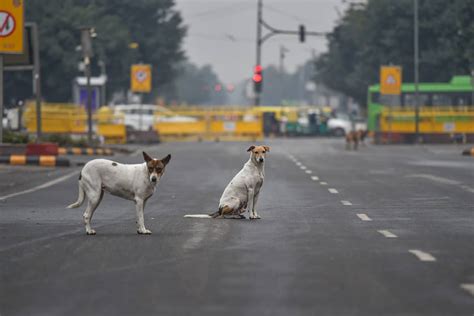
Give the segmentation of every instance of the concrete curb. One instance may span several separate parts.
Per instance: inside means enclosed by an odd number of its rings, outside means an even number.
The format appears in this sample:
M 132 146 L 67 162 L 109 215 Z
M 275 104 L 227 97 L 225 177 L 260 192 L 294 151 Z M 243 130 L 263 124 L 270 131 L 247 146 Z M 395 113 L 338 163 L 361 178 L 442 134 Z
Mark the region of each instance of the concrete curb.
M 0 156 L 0 164 L 21 165 L 33 165 L 49 167 L 57 167 L 55 166 L 69 167 L 70 163 L 69 159 L 50 155 L 29 156 L 23 155 L 8 155 L 4 156 Z
M 462 155 L 467 156 L 474 156 L 474 146 L 473 148 L 464 150 L 462 153 Z
M 64 147 L 60 147 L 59 149 L 58 147 L 58 155 L 113 155 L 113 151 L 111 149 L 105 148 L 84 148 L 74 147 L 68 148 Z

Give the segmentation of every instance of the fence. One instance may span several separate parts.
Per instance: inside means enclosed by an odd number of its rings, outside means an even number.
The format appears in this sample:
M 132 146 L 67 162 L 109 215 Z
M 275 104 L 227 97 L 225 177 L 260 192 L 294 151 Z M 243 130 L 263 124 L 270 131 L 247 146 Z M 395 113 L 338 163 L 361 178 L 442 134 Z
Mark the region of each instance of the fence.
M 158 131 L 161 140 L 166 141 L 210 140 L 223 141 L 235 141 L 250 140 L 254 141 L 263 139 L 263 114 L 251 108 L 190 108 L 172 108 L 172 113 L 163 113 L 157 112 L 154 127 Z
M 42 132 L 46 134 L 57 134 L 84 135 L 87 133 L 87 115 L 84 108 L 74 104 L 54 103 L 43 103 L 41 110 L 41 122 Z M 114 114 L 110 108 L 102 107 L 93 116 L 93 122 L 96 133 L 100 136 L 104 137 L 105 143 L 126 143 L 126 130 L 123 115 Z M 36 109 L 34 104 L 27 104 L 23 117 L 24 125 L 29 133 L 35 133 L 37 128 L 36 121 Z

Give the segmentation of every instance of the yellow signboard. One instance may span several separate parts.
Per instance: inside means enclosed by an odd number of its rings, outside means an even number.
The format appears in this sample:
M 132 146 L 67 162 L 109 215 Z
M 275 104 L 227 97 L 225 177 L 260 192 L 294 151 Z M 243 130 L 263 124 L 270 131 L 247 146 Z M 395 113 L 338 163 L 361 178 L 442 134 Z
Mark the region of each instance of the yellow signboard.
M 147 64 L 136 64 L 131 66 L 131 88 L 132 92 L 140 92 L 149 93 L 151 90 L 151 81 L 152 77 L 151 69 L 151 65 Z
M 402 71 L 401 67 L 397 66 L 382 66 L 380 69 L 380 93 L 383 95 L 400 95 L 401 91 L 402 77 Z
M 20 54 L 23 52 L 24 38 L 24 0 L 0 0 L 0 53 L 13 54 Z

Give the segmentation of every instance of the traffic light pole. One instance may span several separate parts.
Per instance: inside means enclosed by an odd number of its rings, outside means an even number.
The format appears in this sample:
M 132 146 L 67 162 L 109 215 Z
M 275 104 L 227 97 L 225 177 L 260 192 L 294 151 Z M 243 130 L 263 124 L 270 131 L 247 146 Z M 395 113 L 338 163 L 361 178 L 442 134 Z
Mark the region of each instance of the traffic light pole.
M 314 36 L 325 36 L 327 33 L 319 32 L 306 32 L 304 26 L 300 24 L 300 29 L 297 31 L 287 30 L 283 30 L 275 28 L 266 23 L 263 19 L 262 14 L 263 0 L 258 0 L 257 23 L 256 56 L 256 66 L 261 65 L 261 56 L 262 46 L 265 41 L 271 37 L 278 34 L 291 35 L 300 35 L 300 41 L 303 42 L 305 41 L 305 35 Z M 255 91 L 255 105 L 260 105 L 261 91 Z M 262 26 L 266 28 L 270 32 L 262 36 Z M 261 83 L 263 85 L 263 79 Z
M 261 36 L 262 38 L 262 0 L 258 0 L 257 22 L 257 30 L 256 61 L 256 65 L 261 65 L 261 47 L 263 42 Z M 254 89 L 255 97 L 255 105 L 258 106 L 260 105 L 261 91 L 256 91 L 256 89 Z

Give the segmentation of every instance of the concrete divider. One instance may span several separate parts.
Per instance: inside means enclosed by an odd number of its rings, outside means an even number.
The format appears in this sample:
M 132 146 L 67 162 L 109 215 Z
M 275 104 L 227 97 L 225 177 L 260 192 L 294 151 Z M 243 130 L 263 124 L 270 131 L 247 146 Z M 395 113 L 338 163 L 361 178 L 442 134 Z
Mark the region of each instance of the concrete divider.
M 58 154 L 61 155 L 103 155 L 107 156 L 109 155 L 113 155 L 113 151 L 111 149 L 105 148 L 86 148 L 74 147 L 68 148 L 64 147 L 60 147 L 58 150 Z
M 4 156 L 0 156 L 0 163 L 4 164 L 17 165 L 33 165 L 54 167 L 57 166 L 62 166 L 66 167 L 70 166 L 70 161 L 66 158 L 49 155 L 30 156 L 22 155 L 8 155 Z

